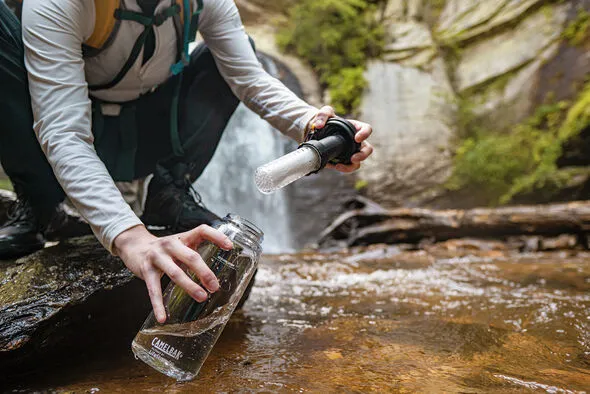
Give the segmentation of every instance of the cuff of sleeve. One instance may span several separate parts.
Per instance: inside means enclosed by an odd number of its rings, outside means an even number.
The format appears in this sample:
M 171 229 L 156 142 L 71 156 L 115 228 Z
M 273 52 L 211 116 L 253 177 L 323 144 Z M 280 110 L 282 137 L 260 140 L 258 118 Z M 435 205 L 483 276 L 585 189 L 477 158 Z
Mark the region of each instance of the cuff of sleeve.
M 101 233 L 99 239 L 102 244 L 112 255 L 116 255 L 114 252 L 114 246 L 113 244 L 116 237 L 123 232 L 129 229 L 138 225 L 144 225 L 138 217 L 134 215 L 130 215 L 129 217 L 112 224 L 106 227 Z

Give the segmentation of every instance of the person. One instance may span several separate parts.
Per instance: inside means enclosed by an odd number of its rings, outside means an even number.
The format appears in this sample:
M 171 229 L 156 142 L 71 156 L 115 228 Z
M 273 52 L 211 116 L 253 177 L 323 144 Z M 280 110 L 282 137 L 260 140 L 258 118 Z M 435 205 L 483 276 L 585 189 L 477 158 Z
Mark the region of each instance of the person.
M 43 247 L 45 230 L 59 203 L 67 196 L 90 225 L 95 235 L 106 249 L 119 256 L 132 272 L 145 281 L 156 317 L 160 322 L 165 320 L 160 279 L 164 273 L 200 302 L 219 287 L 215 277 L 195 250 L 199 242 L 209 240 L 224 248 L 231 248 L 231 242 L 223 234 L 209 226 L 218 217 L 198 203 L 191 185 L 201 174 L 211 159 L 227 123 L 240 101 L 286 135 L 301 142 L 312 125 L 320 129 L 335 112 L 329 105 L 318 109 L 301 100 L 279 81 L 266 73 L 257 59 L 253 45 L 245 32 L 235 3 L 231 0 L 190 0 L 190 10 L 185 9 L 189 0 L 122 0 L 113 14 L 115 18 L 108 40 L 98 49 L 88 45 L 99 27 L 98 17 L 104 13 L 95 6 L 95 0 L 23 0 L 21 20 L 0 0 L 0 159 L 19 199 L 10 220 L 0 229 L 0 258 L 24 255 Z M 141 220 L 124 201 L 114 182 L 137 179 L 153 173 Z M 334 169 L 344 172 L 355 171 L 374 150 L 367 140 L 372 131 L 370 125 L 352 119 L 358 131 L 355 138 L 362 143 L 362 150 L 353 156 L 351 165 L 337 165 Z M 146 225 L 165 225 L 174 235 L 157 237 L 146 230 Z M 189 56 L 187 46 L 198 28 L 203 41 Z M 179 266 L 183 264 L 196 273 L 205 289 L 196 284 Z

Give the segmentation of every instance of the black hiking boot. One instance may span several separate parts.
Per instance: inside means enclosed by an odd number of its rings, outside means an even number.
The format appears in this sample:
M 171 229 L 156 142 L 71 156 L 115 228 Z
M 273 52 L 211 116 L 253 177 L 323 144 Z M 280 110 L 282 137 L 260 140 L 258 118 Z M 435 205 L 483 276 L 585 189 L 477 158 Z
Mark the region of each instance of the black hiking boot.
M 27 255 L 43 248 L 45 243 L 45 239 L 42 227 L 38 218 L 29 202 L 25 199 L 19 199 L 14 205 L 11 212 L 8 213 L 8 220 L 0 228 L 0 260 L 17 258 Z
M 191 230 L 203 224 L 212 225 L 221 218 L 217 215 L 205 208 L 199 195 L 192 186 L 189 176 L 174 179 L 171 174 L 160 169 L 154 176 L 149 185 L 144 211 L 141 220 L 148 226 L 164 227 L 169 231 L 175 233 L 187 231 Z

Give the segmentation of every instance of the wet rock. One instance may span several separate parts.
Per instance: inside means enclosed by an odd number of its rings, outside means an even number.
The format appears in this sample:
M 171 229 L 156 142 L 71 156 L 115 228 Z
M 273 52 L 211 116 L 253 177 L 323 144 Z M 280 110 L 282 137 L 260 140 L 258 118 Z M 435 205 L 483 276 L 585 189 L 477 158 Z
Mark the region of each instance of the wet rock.
M 149 311 L 149 304 L 143 283 L 134 277 L 117 257 L 111 256 L 92 236 L 70 240 L 15 261 L 0 261 L 0 368 L 17 370 L 23 365 L 35 367 L 54 354 L 106 346 L 111 341 L 121 338 L 129 338 Z

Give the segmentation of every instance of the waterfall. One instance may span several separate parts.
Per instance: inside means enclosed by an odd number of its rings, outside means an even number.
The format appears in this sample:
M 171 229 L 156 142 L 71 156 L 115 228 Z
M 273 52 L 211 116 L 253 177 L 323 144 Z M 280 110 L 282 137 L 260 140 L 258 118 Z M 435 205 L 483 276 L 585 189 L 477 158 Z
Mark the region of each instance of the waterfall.
M 318 234 L 324 228 L 342 211 L 342 206 L 354 193 L 353 178 L 331 171 L 326 171 L 316 175 L 302 179 L 270 195 L 265 195 L 259 192 L 254 183 L 254 172 L 257 167 L 289 152 L 297 147 L 296 143 L 283 135 L 241 103 L 229 123 L 212 160 L 195 185 L 207 207 L 220 216 L 230 212 L 238 214 L 258 225 L 265 232 L 264 251 L 268 253 L 287 252 L 315 242 Z M 302 94 L 300 85 L 296 78 L 285 65 L 263 54 L 259 54 L 259 59 L 266 70 L 272 75 L 279 78 L 298 95 Z
M 229 212 L 238 214 L 251 221 L 261 228 L 265 234 L 263 246 L 265 252 L 272 253 L 290 251 L 294 246 L 290 226 L 287 196 L 284 190 L 270 195 L 264 195 L 257 190 L 254 181 L 254 172 L 257 167 L 284 154 L 287 139 L 265 121 L 242 104 L 240 104 L 230 121 L 212 160 L 195 185 L 202 197 L 206 207 L 219 215 L 224 215 Z

